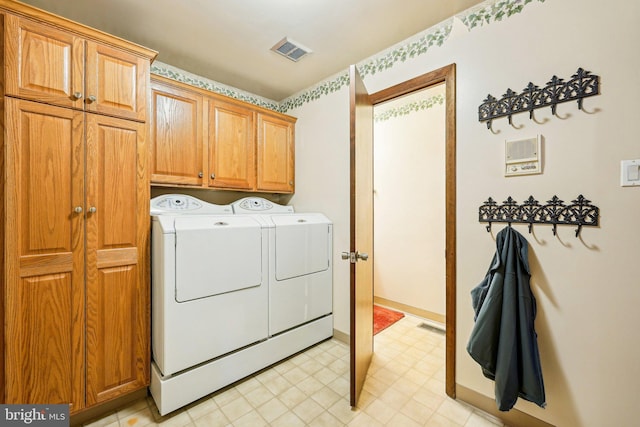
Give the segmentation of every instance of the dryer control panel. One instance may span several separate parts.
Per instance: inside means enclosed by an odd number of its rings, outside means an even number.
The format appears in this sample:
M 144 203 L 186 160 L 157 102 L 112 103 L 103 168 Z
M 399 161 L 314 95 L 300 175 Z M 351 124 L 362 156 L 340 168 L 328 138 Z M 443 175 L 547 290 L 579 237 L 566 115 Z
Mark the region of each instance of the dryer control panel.
M 228 205 L 217 205 L 208 203 L 191 196 L 179 194 L 171 194 L 159 196 L 151 200 L 151 215 L 156 215 L 176 213 L 185 214 L 219 214 L 226 213 L 231 214 L 233 209 Z
M 273 203 L 263 198 L 257 197 L 247 197 L 232 203 L 234 213 L 239 214 L 246 213 L 244 214 L 255 213 L 293 213 L 294 211 L 293 206 L 286 206 Z

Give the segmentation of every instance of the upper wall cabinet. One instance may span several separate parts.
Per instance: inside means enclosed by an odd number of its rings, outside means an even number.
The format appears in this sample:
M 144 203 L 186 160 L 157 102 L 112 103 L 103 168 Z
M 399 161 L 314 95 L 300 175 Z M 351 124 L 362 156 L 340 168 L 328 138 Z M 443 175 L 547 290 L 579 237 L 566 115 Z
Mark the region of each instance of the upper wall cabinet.
M 258 114 L 257 163 L 257 188 L 264 191 L 292 193 L 294 186 L 294 132 L 293 123 L 275 116 L 264 114 Z
M 203 99 L 200 94 L 171 85 L 162 84 L 152 81 L 151 86 L 150 124 L 151 148 L 151 182 L 159 184 L 172 184 L 194 186 L 202 186 L 204 181 L 203 132 L 202 114 L 203 108 Z
M 285 193 L 294 193 L 294 134 L 295 118 L 157 76 L 151 76 L 151 143 L 152 147 L 151 180 L 154 185 L 180 186 L 247 191 Z
M 24 98 L 46 103 L 140 121 L 146 121 L 146 101 L 148 74 L 148 66 L 143 58 L 138 55 L 87 39 L 70 32 L 8 14 L 5 18 L 5 44 L 6 78 L 5 85 L 6 95 Z
M 208 103 L 208 173 L 208 186 L 212 188 L 225 188 L 251 191 L 256 189 L 255 152 L 255 112 L 249 107 L 211 99 Z

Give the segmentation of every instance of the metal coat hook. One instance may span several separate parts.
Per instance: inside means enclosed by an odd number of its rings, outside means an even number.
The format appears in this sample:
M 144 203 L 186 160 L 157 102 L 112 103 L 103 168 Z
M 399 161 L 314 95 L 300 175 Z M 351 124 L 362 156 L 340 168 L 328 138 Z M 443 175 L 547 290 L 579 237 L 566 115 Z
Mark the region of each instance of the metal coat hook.
M 579 67 L 568 82 L 554 75 L 543 89 L 530 82 L 519 95 L 509 88 L 499 100 L 489 94 L 478 109 L 479 122 L 487 122 L 487 128 L 491 129 L 492 120 L 496 118 L 507 117 L 510 125 L 512 125 L 512 114 L 529 111 L 529 119 L 533 119 L 533 110 L 550 106 L 553 115 L 557 117 L 557 104 L 577 100 L 579 110 L 583 110 L 583 98 L 599 94 L 599 77 Z
M 599 218 L 599 208 L 591 204 L 591 201 L 580 195 L 570 204 L 566 204 L 555 195 L 543 205 L 531 196 L 522 204 L 518 204 L 512 197 L 508 197 L 500 206 L 490 197 L 479 208 L 479 221 L 489 223 L 486 227 L 487 232 L 491 231 L 492 222 L 506 222 L 510 228 L 513 223 L 528 223 L 528 232 L 532 233 L 533 224 L 551 224 L 553 235 L 557 236 L 557 225 L 578 225 L 575 234 L 578 238 L 583 226 L 598 226 Z

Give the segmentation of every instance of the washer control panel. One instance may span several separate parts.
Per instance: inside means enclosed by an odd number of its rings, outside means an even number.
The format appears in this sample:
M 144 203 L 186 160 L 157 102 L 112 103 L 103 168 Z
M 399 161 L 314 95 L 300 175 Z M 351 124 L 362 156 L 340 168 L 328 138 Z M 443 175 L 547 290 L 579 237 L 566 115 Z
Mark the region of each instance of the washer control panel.
M 208 203 L 191 196 L 178 194 L 171 194 L 159 196 L 151 200 L 151 214 L 154 215 L 177 213 L 184 214 L 220 214 L 224 213 L 231 214 L 233 209 L 228 205 L 217 205 Z

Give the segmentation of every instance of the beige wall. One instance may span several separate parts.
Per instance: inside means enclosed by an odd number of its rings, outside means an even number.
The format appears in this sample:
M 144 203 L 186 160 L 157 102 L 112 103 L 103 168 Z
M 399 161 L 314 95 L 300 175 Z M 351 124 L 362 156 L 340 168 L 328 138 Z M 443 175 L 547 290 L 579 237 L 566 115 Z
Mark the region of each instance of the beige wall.
M 296 193 L 290 201 L 297 211 L 315 211 L 324 213 L 333 223 L 334 234 L 333 245 L 334 290 L 333 294 L 334 328 L 349 335 L 349 263 L 341 259 L 341 251 L 349 251 L 349 219 L 350 201 L 349 190 L 350 186 L 349 175 L 349 113 L 348 88 L 342 88 L 341 90 L 323 97 L 316 102 L 309 103 L 304 106 L 304 114 L 300 116 L 294 111 L 287 113 L 299 118 L 296 124 Z
M 640 2 L 616 0 L 604 4 L 594 0 L 549 0 L 529 3 L 520 14 L 469 31 L 458 22 L 445 44 L 364 79 L 371 93 L 451 63 L 457 63 L 457 230 L 457 383 L 493 398 L 493 383 L 485 378 L 464 349 L 474 321 L 468 292 L 483 278 L 494 251 L 494 235 L 501 227 L 494 226 L 494 234 L 488 234 L 477 219 L 478 206 L 490 195 L 500 201 L 511 195 L 520 202 L 531 194 L 542 202 L 556 195 L 568 202 L 582 193 L 601 209 L 601 227 L 584 229 L 580 239 L 574 238 L 574 227 L 559 227 L 558 237 L 552 235 L 550 226 L 537 225 L 532 235 L 526 234 L 526 226 L 514 226 L 530 240 L 531 286 L 538 302 L 537 330 L 548 402 L 546 410 L 520 400 L 516 408 L 557 426 L 577 426 L 630 425 L 636 422 L 637 398 L 640 394 L 640 342 L 637 329 L 640 322 L 640 247 L 640 189 L 619 187 L 619 160 L 640 158 L 638 115 L 640 52 L 637 45 L 640 35 Z M 334 220 L 335 302 L 335 329 L 349 333 L 349 283 L 348 264 L 340 260 L 339 253 L 348 249 L 349 224 L 349 134 L 348 91 L 346 87 L 288 112 L 297 117 L 297 191 L 291 202 L 299 208 L 323 211 Z M 499 98 L 509 87 L 520 92 L 530 81 L 542 87 L 553 75 L 568 79 L 580 66 L 601 76 L 601 95 L 585 100 L 585 111 L 579 111 L 575 103 L 560 104 L 556 118 L 547 110 L 537 110 L 535 123 L 524 114 L 515 115 L 513 128 L 505 119 L 496 120 L 493 133 L 477 120 L 477 108 L 489 92 Z M 538 134 L 545 136 L 543 175 L 506 178 L 502 174 L 504 141 Z
M 421 102 L 436 99 L 444 100 L 444 84 L 374 106 L 374 142 L 374 296 L 426 311 L 438 318 L 445 316 L 445 203 L 444 158 L 445 102 L 430 104 L 430 108 L 413 108 Z M 388 116 L 386 112 L 411 111 L 407 114 Z

